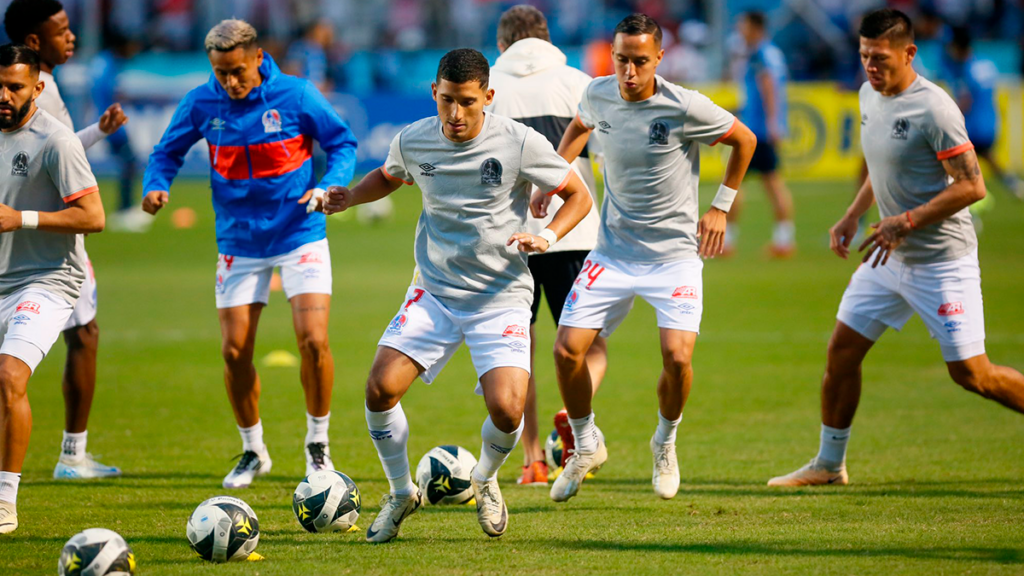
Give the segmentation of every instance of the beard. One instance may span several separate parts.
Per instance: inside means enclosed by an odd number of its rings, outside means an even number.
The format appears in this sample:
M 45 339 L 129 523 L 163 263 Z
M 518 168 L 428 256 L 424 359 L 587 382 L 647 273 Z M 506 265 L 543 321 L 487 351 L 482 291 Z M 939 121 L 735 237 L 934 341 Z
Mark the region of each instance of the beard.
M 0 129 L 7 130 L 19 126 L 28 113 L 33 102 L 32 100 L 28 100 L 20 109 L 16 109 L 12 106 L 4 104 L 0 106 L 0 110 L 8 110 L 13 112 L 10 118 L 0 117 Z

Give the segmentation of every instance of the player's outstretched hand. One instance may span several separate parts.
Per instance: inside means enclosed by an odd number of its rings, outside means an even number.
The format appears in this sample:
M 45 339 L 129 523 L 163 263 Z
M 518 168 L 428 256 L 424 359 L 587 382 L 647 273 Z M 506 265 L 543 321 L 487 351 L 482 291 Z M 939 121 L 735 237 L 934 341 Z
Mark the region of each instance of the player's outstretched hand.
M 341 186 L 330 186 L 327 191 L 323 199 L 323 212 L 328 215 L 344 211 L 351 207 L 353 198 L 352 193 L 347 187 Z
M 106 110 L 99 120 L 99 128 L 106 134 L 110 135 L 128 122 L 128 117 L 123 110 L 119 103 L 114 103 Z
M 4 233 L 14 231 L 20 229 L 22 224 L 22 220 L 20 212 L 4 204 L 0 203 L 0 233 Z
M 877 223 L 872 224 L 871 228 L 875 230 L 859 247 L 859 251 L 867 250 L 862 262 L 867 263 L 871 256 L 876 255 L 871 267 L 876 268 L 880 264 L 884 266 L 887 262 L 891 254 L 903 241 L 911 229 L 909 221 L 902 215 L 885 218 Z
M 844 259 L 848 258 L 850 245 L 858 230 L 858 219 L 845 216 L 829 229 L 830 243 L 830 249 L 840 257 Z
M 169 202 L 169 193 L 166 191 L 161 191 L 155 190 L 147 193 L 142 202 L 142 209 L 148 213 L 154 215 Z
M 533 217 L 539 219 L 546 218 L 548 214 L 548 208 L 550 205 L 552 200 L 552 196 L 548 195 L 538 188 L 534 187 L 533 193 L 531 197 L 530 206 L 530 210 Z
M 298 200 L 298 204 L 306 204 L 306 213 L 319 212 L 324 212 L 323 204 L 323 200 L 325 193 L 321 188 L 315 188 L 306 191 L 304 195 Z
M 713 258 L 717 255 L 722 253 L 724 249 L 724 237 L 727 223 L 725 211 L 712 207 L 708 211 L 701 219 L 698 224 L 697 236 L 699 240 L 699 255 L 703 258 Z
M 512 235 L 507 242 L 507 246 L 512 246 L 512 244 L 518 242 L 518 251 L 528 253 L 543 253 L 547 251 L 550 246 L 548 242 L 545 238 L 527 233 L 520 232 Z

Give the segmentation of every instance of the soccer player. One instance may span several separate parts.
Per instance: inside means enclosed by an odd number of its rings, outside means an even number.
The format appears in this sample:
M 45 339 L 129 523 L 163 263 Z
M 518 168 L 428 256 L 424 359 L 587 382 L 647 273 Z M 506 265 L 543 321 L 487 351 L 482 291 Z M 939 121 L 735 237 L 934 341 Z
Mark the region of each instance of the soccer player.
M 324 208 L 329 214 L 383 198 L 405 184 L 416 183 L 422 190 L 423 210 L 416 230 L 415 255 L 418 271 L 402 305 L 380 340 L 366 386 L 366 418 L 370 434 L 391 487 L 366 537 L 369 542 L 388 542 L 397 536 L 402 521 L 418 509 L 424 496 L 411 479 L 407 450 L 409 426 L 400 401 L 417 377 L 431 384 L 461 344 L 467 342 L 489 416 L 483 423 L 481 454 L 471 476 L 479 524 L 490 537 L 502 536 L 507 527 L 507 509 L 496 477 L 520 437 L 530 369 L 529 323 L 532 285 L 526 254 L 548 250 L 588 214 L 593 202 L 584 183 L 541 134 L 518 122 L 483 110 L 494 98 L 487 59 L 474 49 L 455 49 L 441 59 L 432 89 L 439 115 L 410 124 L 394 138 L 385 165 L 367 175 L 354 189 L 330 188 Z M 537 235 L 525 232 L 527 208 L 537 209 L 544 194 L 558 194 L 564 202 L 549 225 Z M 539 189 L 530 200 L 533 185 Z
M 1016 198 L 1024 200 L 1024 185 L 1019 178 L 1004 171 L 995 158 L 993 149 L 997 134 L 998 121 L 995 98 L 995 90 L 999 74 L 998 69 L 992 61 L 977 56 L 973 53 L 970 34 L 966 28 L 957 28 L 953 30 L 952 39 L 947 48 L 946 77 L 958 105 L 965 116 L 966 127 L 978 157 L 984 159 L 991 166 L 997 177 Z
M 35 105 L 44 87 L 39 77 L 41 60 L 38 54 L 25 46 L 10 44 L 0 47 L 0 157 L 5 175 L 0 180 L 0 534 L 13 532 L 18 526 L 16 507 L 18 488 L 33 422 L 26 389 L 31 375 L 59 336 L 74 309 L 87 273 L 87 263 L 81 234 L 102 232 L 104 225 L 104 213 L 97 186 L 81 142 L 67 126 Z
M 655 71 L 663 56 L 660 25 L 644 14 L 632 14 L 616 25 L 612 51 L 616 75 L 595 79 L 585 91 L 576 116 L 560 142 L 559 153 L 568 160 L 575 159 L 593 134 L 605 155 L 605 194 L 598 240 L 564 304 L 555 345 L 555 359 L 560 389 L 575 439 L 575 450 L 551 488 L 551 499 L 564 502 L 575 495 L 588 472 L 602 466 L 608 454 L 595 426 L 587 351 L 597 336 L 609 336 L 625 318 L 638 295 L 656 308 L 664 368 L 658 381 L 659 423 L 650 445 L 654 456 L 653 483 L 656 494 L 665 499 L 675 496 L 680 481 L 675 449 L 676 432 L 692 382 L 691 360 L 703 309 L 702 260 L 721 253 L 728 212 L 757 144 L 754 134 L 736 118 L 704 96 L 665 81 Z M 724 181 L 708 212 L 698 221 L 698 184 L 699 144 L 732 146 Z
M 951 378 L 962 387 L 1024 414 L 1024 375 L 1012 369 L 992 364 L 985 353 L 984 321 L 977 240 L 967 207 L 986 196 L 985 186 L 961 112 L 947 93 L 914 71 L 912 63 L 917 51 L 910 19 L 899 10 L 885 9 L 867 14 L 860 27 L 860 56 L 868 80 L 860 89 L 861 143 L 870 174 L 845 214 L 830 231 L 832 250 L 845 260 L 860 217 L 877 201 L 881 218 L 859 249 L 868 251 L 844 293 L 829 346 L 821 396 L 822 429 L 819 453 L 809 464 L 788 475 L 770 479 L 769 486 L 794 486 L 849 483 L 844 457 L 861 391 L 861 365 L 869 350 L 888 327 L 899 330 L 916 312 L 937 340 Z
M 120 469 L 97 462 L 87 451 L 87 424 L 95 391 L 99 330 L 97 322 L 97 291 L 95 275 L 89 256 L 85 254 L 86 278 L 74 310 L 63 331 L 67 352 L 63 384 L 65 407 L 65 426 L 60 456 L 54 470 L 54 479 L 81 479 L 121 476 Z M 8 7 L 4 19 L 5 30 L 14 43 L 27 45 L 39 54 L 40 66 L 39 78 L 43 85 L 43 91 L 36 100 L 36 106 L 46 111 L 73 131 L 74 125 L 52 74 L 57 66 L 63 64 L 73 55 L 76 37 L 70 30 L 67 14 L 58 0 L 14 0 Z M 86 149 L 119 129 L 128 120 L 118 103 L 108 108 L 97 122 L 78 132 L 78 136 Z
M 214 72 L 208 82 L 186 94 L 150 159 L 143 182 L 143 209 L 154 214 L 168 203 L 170 186 L 191 146 L 204 137 L 209 146 L 218 251 L 215 292 L 222 337 L 225 384 L 244 447 L 240 460 L 223 481 L 224 488 L 243 488 L 271 469 L 272 462 L 264 442 L 259 409 L 260 381 L 252 360 L 260 313 L 268 301 L 273 270 L 280 266 L 284 290 L 290 302 L 301 361 L 300 377 L 306 400 L 307 432 L 305 442 L 306 473 L 333 468 L 327 438 L 335 366 L 327 339 L 332 277 L 325 216 L 319 212 L 325 187 L 349 183 L 354 173 L 356 141 L 351 131 L 311 82 L 283 74 L 273 59 L 258 46 L 255 28 L 241 20 L 224 20 L 209 31 L 204 45 Z M 328 156 L 327 172 L 317 184 L 310 159 L 314 138 Z
M 491 70 L 490 85 L 495 91 L 495 97 L 488 111 L 517 120 L 536 130 L 556 146 L 575 115 L 583 92 L 591 80 L 590 76 L 566 64 L 566 56 L 551 43 L 546 19 L 540 11 L 530 5 L 517 5 L 505 12 L 499 21 L 497 42 L 501 55 Z M 565 299 L 582 267 L 587 254 L 596 244 L 599 217 L 595 206 L 583 221 L 544 254 L 530 254 L 528 262 L 533 279 L 533 304 L 531 310 L 531 363 L 535 354 L 535 327 L 543 293 L 557 326 Z M 531 372 L 524 415 L 525 422 L 522 439 L 525 462 L 519 484 L 548 484 L 548 470 L 539 436 L 536 397 L 536 381 L 531 364 Z M 588 362 L 595 393 L 603 377 L 606 365 L 606 346 L 603 338 L 597 338 L 588 353 Z M 593 195 L 597 189 L 589 157 L 585 149 L 572 165 Z M 563 440 L 563 460 L 569 457 L 573 439 L 566 414 L 563 410 L 556 414 L 555 425 Z M 550 222 L 562 201 L 554 196 L 544 218 L 528 218 L 527 231 L 538 235 Z
M 783 52 L 767 38 L 765 14 L 754 11 L 743 14 L 739 20 L 737 28 L 746 45 L 749 55 L 743 68 L 743 89 L 744 97 L 740 117 L 757 137 L 757 146 L 750 164 L 750 170 L 760 174 L 762 183 L 772 205 L 775 225 L 769 251 L 775 258 L 788 258 L 795 252 L 795 229 L 793 219 L 793 202 L 790 192 L 779 174 L 777 148 L 787 135 L 787 111 L 786 88 L 788 73 Z M 734 251 L 739 232 L 738 223 L 742 201 L 742 195 L 729 214 L 729 227 L 726 233 L 726 253 Z

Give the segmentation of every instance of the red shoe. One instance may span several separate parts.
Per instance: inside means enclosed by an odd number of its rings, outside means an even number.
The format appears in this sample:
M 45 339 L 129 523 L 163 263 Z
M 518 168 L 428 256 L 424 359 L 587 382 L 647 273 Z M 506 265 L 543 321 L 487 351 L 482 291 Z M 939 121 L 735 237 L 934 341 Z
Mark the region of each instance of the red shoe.
M 548 467 L 546 463 L 542 461 L 535 461 L 529 466 L 522 467 L 522 476 L 517 479 L 517 485 L 547 485 L 548 481 Z
M 554 416 L 554 425 L 563 445 L 561 461 L 559 466 L 564 468 L 566 462 L 574 451 L 575 447 L 575 443 L 572 429 L 569 423 L 567 410 L 563 409 Z
M 768 246 L 767 251 L 770 257 L 777 260 L 788 260 L 795 256 L 796 250 L 795 244 L 781 246 L 779 245 L 772 244 Z

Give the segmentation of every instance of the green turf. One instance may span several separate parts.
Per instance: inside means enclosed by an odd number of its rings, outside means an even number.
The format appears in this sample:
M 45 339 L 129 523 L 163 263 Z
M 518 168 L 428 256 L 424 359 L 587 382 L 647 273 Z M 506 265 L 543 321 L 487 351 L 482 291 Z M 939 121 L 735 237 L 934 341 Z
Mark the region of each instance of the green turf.
M 64 349 L 59 343 L 29 384 L 36 424 L 20 492 L 20 530 L 0 540 L 0 575 L 53 573 L 62 544 L 82 528 L 101 526 L 119 531 L 135 549 L 141 574 L 575 574 L 608 573 L 1019 574 L 1024 572 L 1024 442 L 1024 420 L 1018 415 L 963 391 L 948 380 L 938 349 L 917 318 L 901 334 L 887 334 L 864 366 L 865 392 L 850 444 L 851 487 L 789 490 L 767 489 L 764 481 L 805 463 L 817 450 L 819 378 L 836 307 L 854 265 L 829 255 L 825 233 L 853 194 L 853 184 L 795 185 L 800 253 L 790 262 L 771 262 L 761 252 L 770 232 L 766 201 L 752 184 L 738 257 L 706 263 L 705 312 L 695 359 L 696 381 L 680 433 L 678 452 L 685 484 L 674 501 L 659 501 L 651 491 L 648 441 L 656 421 L 655 383 L 660 365 L 653 310 L 640 303 L 610 342 L 610 370 L 594 407 L 609 441 L 610 462 L 574 501 L 556 506 L 543 489 L 514 486 L 521 450 L 500 474 L 511 515 L 507 535 L 492 541 L 479 530 L 472 507 L 427 508 L 408 521 L 399 540 L 387 545 L 367 545 L 360 534 L 314 535 L 304 533 L 291 513 L 290 497 L 303 472 L 304 407 L 296 368 L 261 368 L 263 421 L 275 464 L 272 474 L 239 495 L 252 505 L 261 520 L 260 564 L 208 565 L 193 556 L 185 539 L 185 519 L 200 500 L 226 492 L 219 485 L 240 445 L 223 387 L 213 289 L 216 252 L 206 184 L 176 185 L 170 209 L 194 205 L 199 215 L 196 229 L 174 231 L 165 213 L 146 235 L 104 233 L 87 240 L 100 285 L 100 383 L 90 427 L 89 449 L 127 472 L 121 480 L 67 484 L 49 479 L 59 450 L 63 414 L 60 386 Z M 364 530 L 387 486 L 363 420 L 362 388 L 378 338 L 403 298 L 413 265 L 411 248 L 419 194 L 405 188 L 396 194 L 396 219 L 377 228 L 333 219 L 328 227 L 335 272 L 331 340 L 337 366 L 331 433 L 334 460 L 362 489 Z M 1024 369 L 1024 239 L 1020 225 L 1024 208 L 997 189 L 996 209 L 987 214 L 981 249 L 990 357 Z M 472 392 L 476 376 L 463 349 L 432 387 L 417 383 L 403 402 L 410 421 L 412 463 L 435 444 L 456 443 L 477 452 L 484 405 Z M 289 311 L 282 294 L 275 293 L 260 326 L 257 357 L 276 349 L 295 350 Z M 561 405 L 553 378 L 551 320 L 545 316 L 539 330 L 540 407 L 544 423 Z

